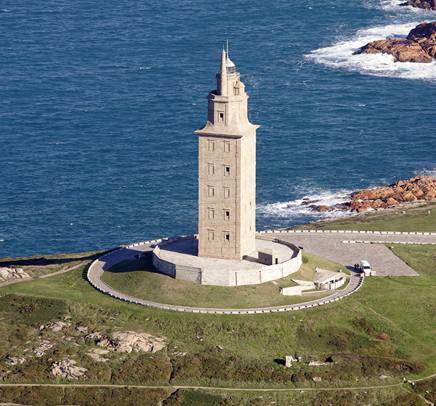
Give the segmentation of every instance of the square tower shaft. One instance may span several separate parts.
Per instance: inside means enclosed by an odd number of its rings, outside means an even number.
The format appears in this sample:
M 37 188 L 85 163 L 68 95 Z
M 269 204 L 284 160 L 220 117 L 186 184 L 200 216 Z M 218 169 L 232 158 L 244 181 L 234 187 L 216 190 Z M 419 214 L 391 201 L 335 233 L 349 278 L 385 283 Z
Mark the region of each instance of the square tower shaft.
M 248 119 L 247 106 L 248 96 L 233 63 L 223 50 L 220 70 L 217 74 L 217 90 L 210 93 L 208 97 L 208 118 L 206 126 L 196 132 L 199 136 L 199 219 L 198 232 L 199 244 L 198 255 L 204 257 L 240 260 L 245 256 L 255 251 L 256 163 L 256 130 L 259 126 L 251 124 Z

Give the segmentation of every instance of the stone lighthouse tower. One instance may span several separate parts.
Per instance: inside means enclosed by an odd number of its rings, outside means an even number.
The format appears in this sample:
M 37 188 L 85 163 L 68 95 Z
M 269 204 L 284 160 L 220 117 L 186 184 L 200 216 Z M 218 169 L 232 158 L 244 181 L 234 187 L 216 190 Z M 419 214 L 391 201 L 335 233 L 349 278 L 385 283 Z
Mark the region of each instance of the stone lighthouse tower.
M 233 62 L 229 58 L 227 53 L 223 49 L 220 70 L 217 74 L 217 89 L 208 94 L 208 117 L 207 124 L 196 132 L 199 136 L 199 197 L 198 256 L 205 257 L 239 260 L 256 250 L 255 244 L 256 170 L 256 130 L 259 126 L 250 123 L 247 114 L 247 105 L 248 95 Z

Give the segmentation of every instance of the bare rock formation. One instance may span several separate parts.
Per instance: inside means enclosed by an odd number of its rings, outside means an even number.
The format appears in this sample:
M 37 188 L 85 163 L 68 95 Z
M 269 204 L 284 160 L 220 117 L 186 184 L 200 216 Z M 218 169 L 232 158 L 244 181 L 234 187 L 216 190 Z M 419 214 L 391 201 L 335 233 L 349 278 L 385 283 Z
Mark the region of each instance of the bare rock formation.
M 423 201 L 436 201 L 436 177 L 428 176 L 418 176 L 407 180 L 399 181 L 387 187 L 382 187 L 370 190 L 365 190 L 354 192 L 351 196 L 350 206 L 352 211 L 363 212 L 371 208 L 376 209 L 381 208 L 385 208 L 406 202 Z
M 58 332 L 70 327 L 71 325 L 71 323 L 61 322 L 63 321 L 57 321 L 59 322 L 48 323 L 46 327 L 51 329 L 55 332 Z M 41 328 L 40 329 L 41 331 Z
M 73 365 L 77 362 L 75 361 L 66 359 L 58 362 L 53 362 L 50 369 L 50 373 L 55 376 L 59 376 L 63 378 L 72 379 L 77 379 L 84 374 L 87 370 L 86 368 L 78 367 Z
M 428 176 L 417 176 L 408 180 L 399 181 L 387 187 L 380 187 L 375 189 L 358 191 L 351 194 L 351 201 L 338 204 L 332 207 L 311 205 L 312 211 L 326 212 L 334 210 L 358 212 L 364 212 L 370 209 L 383 209 L 405 203 L 423 201 L 436 201 L 436 177 Z
M 14 279 L 20 279 L 29 278 L 29 275 L 20 268 L 15 268 L 17 269 L 11 268 L 7 268 L 3 267 L 1 268 L 0 269 L 0 282 L 9 280 Z
M 392 38 L 385 40 L 378 40 L 367 44 L 353 54 L 362 54 L 388 53 L 393 56 L 396 62 L 405 62 L 428 63 L 436 59 L 436 21 L 429 23 L 423 23 L 412 29 L 406 39 L 398 38 Z
M 97 344 L 98 346 L 107 348 L 119 353 L 130 353 L 133 351 L 137 352 L 141 351 L 146 352 L 155 352 L 159 351 L 165 347 L 164 338 L 160 338 L 154 337 L 146 333 L 138 333 L 130 331 L 124 332 L 115 332 L 113 335 L 113 339 L 109 339 L 107 336 L 97 333 L 93 333 L 86 336 L 87 339 L 98 340 Z
M 398 5 L 403 6 L 411 6 L 416 8 L 429 9 L 436 10 L 436 0 L 411 0 L 400 4 Z

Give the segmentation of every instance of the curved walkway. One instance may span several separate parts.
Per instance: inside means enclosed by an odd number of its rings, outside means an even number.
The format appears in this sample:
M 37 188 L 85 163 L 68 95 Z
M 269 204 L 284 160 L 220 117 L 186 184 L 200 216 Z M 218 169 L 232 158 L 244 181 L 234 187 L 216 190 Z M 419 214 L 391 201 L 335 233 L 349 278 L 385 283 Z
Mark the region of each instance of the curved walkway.
M 138 243 L 108 253 L 93 262 L 89 268 L 87 275 L 89 281 L 94 288 L 117 299 L 145 306 L 168 310 L 197 313 L 224 314 L 244 314 L 265 313 L 304 309 L 329 303 L 343 298 L 358 290 L 364 281 L 353 270 L 354 264 L 363 259 L 368 260 L 376 271 L 378 276 L 419 276 L 416 272 L 395 255 L 383 244 L 388 243 L 413 244 L 436 244 L 436 233 L 426 233 L 378 232 L 311 230 L 290 230 L 288 231 L 267 231 L 260 234 L 266 234 L 286 240 L 302 247 L 304 251 L 330 259 L 345 265 L 351 272 L 349 284 L 345 289 L 336 292 L 326 298 L 314 300 L 300 304 L 262 308 L 236 309 L 203 308 L 163 304 L 136 298 L 118 291 L 106 284 L 101 278 L 104 272 L 112 266 L 122 261 L 135 259 L 138 254 L 153 250 L 154 244 L 161 242 L 162 240 L 155 240 Z
M 92 286 L 101 292 L 120 300 L 140 305 L 168 310 L 197 313 L 222 314 L 245 314 L 266 313 L 305 309 L 333 302 L 349 295 L 359 289 L 364 279 L 354 273 L 350 276 L 350 281 L 345 289 L 336 292 L 326 298 L 309 301 L 301 304 L 269 307 L 263 308 L 235 309 L 205 308 L 163 304 L 133 297 L 124 293 L 118 291 L 109 286 L 101 279 L 104 272 L 114 265 L 125 260 L 133 260 L 138 254 L 152 250 L 155 243 L 162 241 L 156 240 L 134 244 L 111 252 L 101 257 L 92 263 L 88 270 L 87 276 L 89 281 Z

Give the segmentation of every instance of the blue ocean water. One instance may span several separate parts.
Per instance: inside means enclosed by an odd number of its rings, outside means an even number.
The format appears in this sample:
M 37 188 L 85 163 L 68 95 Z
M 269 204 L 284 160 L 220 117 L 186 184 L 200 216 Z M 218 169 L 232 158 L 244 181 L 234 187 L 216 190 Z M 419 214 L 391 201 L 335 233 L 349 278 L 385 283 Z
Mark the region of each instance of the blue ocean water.
M 436 64 L 398 64 L 385 55 L 352 55 L 353 51 L 371 40 L 405 35 L 418 23 L 436 20 L 436 12 L 397 6 L 399 0 L 248 1 L 162 0 L 131 1 L 49 0 L 42 2 L 2 0 L 0 10 L 0 257 L 103 249 L 142 240 L 197 232 L 197 137 L 193 132 L 206 123 L 208 92 L 214 89 L 222 47 L 229 38 L 229 55 L 240 72 L 249 96 L 250 121 L 259 125 L 257 152 L 257 229 L 288 226 L 326 216 L 309 212 L 299 204 L 305 196 L 328 204 L 354 190 L 390 184 L 420 174 L 436 175 L 436 112 L 435 107 Z

